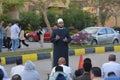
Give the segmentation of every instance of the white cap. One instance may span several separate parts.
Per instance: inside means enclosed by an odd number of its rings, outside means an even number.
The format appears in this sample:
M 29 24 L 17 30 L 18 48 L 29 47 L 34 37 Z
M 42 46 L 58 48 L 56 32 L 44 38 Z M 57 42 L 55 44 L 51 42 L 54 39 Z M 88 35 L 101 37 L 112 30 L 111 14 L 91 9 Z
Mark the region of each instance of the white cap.
M 62 18 L 59 18 L 57 21 L 57 23 L 64 22 Z

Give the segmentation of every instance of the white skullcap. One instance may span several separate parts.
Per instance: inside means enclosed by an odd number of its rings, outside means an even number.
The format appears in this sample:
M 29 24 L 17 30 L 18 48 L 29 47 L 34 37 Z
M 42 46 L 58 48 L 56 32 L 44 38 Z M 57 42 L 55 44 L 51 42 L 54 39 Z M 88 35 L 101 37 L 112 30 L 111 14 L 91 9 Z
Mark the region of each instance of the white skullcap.
M 61 18 L 60 17 L 57 21 L 57 23 L 63 22 L 63 19 Z

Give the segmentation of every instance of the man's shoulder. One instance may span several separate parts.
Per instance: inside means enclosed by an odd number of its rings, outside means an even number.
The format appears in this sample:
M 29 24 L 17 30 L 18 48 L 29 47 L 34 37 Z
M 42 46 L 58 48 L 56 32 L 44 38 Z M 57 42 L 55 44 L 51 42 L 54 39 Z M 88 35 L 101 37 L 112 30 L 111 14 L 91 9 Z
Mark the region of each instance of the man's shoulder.
M 12 69 L 23 69 L 25 67 L 23 65 L 20 65 L 12 67 Z
M 104 63 L 103 66 L 110 65 L 114 65 L 112 64 L 116 65 L 120 65 L 119 63 L 115 62 L 106 62 L 108 63 Z
M 0 69 L 4 69 L 5 68 L 1 65 L 0 64 Z
M 71 71 L 71 67 L 64 65 L 60 65 L 65 69 Z
M 84 75 L 84 74 L 76 78 L 76 80 L 90 80 L 90 75 Z

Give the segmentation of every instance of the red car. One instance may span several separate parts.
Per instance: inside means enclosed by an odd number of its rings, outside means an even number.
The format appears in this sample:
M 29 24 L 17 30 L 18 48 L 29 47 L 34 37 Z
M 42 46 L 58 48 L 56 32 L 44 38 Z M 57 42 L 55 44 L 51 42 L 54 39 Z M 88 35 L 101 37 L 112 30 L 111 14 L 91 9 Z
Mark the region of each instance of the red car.
M 37 32 L 31 32 L 26 34 L 26 38 L 31 42 L 35 41 L 39 41 L 38 37 Z M 50 37 L 51 37 L 49 32 L 45 32 L 44 35 L 44 41 L 50 41 Z

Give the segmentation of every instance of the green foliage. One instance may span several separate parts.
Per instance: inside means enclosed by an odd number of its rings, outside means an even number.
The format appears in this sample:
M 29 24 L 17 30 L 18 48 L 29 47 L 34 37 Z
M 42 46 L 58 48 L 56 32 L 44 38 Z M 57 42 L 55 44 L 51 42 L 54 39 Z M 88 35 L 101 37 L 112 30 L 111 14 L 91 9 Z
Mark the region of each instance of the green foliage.
M 51 10 L 51 9 L 47 11 L 47 16 L 51 26 L 52 28 L 55 24 L 56 26 L 56 23 L 59 13 L 54 11 L 55 10 Z M 40 26 L 41 25 L 42 26 L 46 26 L 45 21 L 44 23 L 44 18 L 41 18 Z M 39 14 L 42 16 L 43 16 L 43 14 Z
M 7 22 L 8 22 L 8 16 L 5 14 L 1 14 L 0 17 L 1 20 Z
M 78 31 L 74 30 L 71 30 L 70 33 L 70 35 L 76 34 Z
M 78 29 L 81 30 L 86 27 L 93 26 L 96 24 L 96 17 L 91 14 L 87 12 L 85 12 L 78 7 L 74 8 L 72 8 L 66 9 L 64 10 L 62 15 L 59 16 L 62 17 L 64 19 L 65 27 L 76 26 L 74 27 Z
M 24 28 L 26 26 L 27 27 L 29 23 L 31 26 L 29 26 L 30 30 L 34 30 L 38 29 L 38 28 L 40 25 L 40 20 L 41 16 L 36 14 L 33 12 L 22 12 L 20 15 L 20 23 Z
M 8 12 L 12 9 L 18 9 L 22 6 L 24 5 L 24 0 L 3 0 L 3 1 L 2 5 L 3 3 L 3 8 L 4 12 Z

